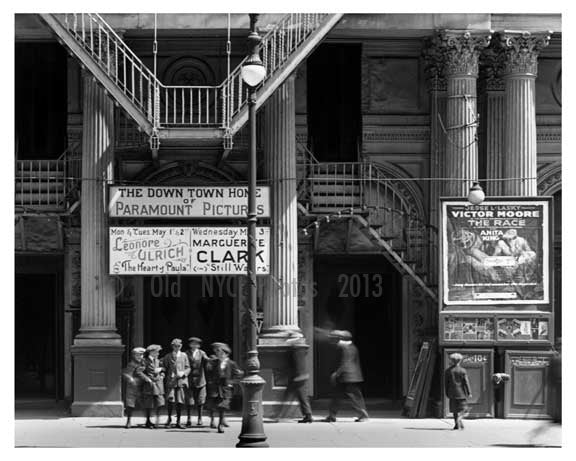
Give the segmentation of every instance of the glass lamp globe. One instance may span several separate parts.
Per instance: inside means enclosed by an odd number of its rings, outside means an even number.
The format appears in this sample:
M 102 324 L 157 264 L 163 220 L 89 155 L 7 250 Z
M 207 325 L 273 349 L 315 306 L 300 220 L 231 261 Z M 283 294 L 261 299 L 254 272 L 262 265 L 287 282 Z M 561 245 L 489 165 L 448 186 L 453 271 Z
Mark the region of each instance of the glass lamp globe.
M 252 87 L 256 87 L 262 82 L 266 75 L 266 70 L 263 64 L 260 62 L 249 60 L 242 66 L 241 71 L 241 76 L 243 81 L 248 85 Z
M 484 200 L 485 198 L 485 194 L 478 182 L 474 182 L 473 185 L 470 190 L 467 198 L 469 202 L 473 205 L 477 205 L 481 204 Z

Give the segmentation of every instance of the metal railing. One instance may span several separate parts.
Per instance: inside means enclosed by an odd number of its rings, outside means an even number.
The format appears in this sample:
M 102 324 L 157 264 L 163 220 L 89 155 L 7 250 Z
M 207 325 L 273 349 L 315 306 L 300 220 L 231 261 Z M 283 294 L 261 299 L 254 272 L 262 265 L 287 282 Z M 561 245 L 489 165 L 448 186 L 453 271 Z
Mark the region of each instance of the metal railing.
M 81 159 L 75 145 L 66 151 L 57 159 L 51 159 L 17 160 L 15 175 L 15 206 L 20 208 L 41 209 L 47 209 L 61 211 L 68 207 L 71 197 L 79 187 L 81 175 Z
M 165 86 L 155 76 L 99 14 L 93 13 L 54 14 L 98 65 L 123 93 L 146 117 L 156 128 L 179 127 L 217 127 L 226 129 L 230 128 L 232 118 L 247 105 L 248 91 L 241 78 L 241 68 L 246 58 L 234 69 L 222 84 L 215 86 Z M 262 59 L 267 71 L 264 83 L 274 75 L 322 22 L 330 14 L 289 13 L 265 34 L 260 45 Z
M 262 83 L 265 84 L 288 60 L 292 55 L 321 24 L 323 20 L 331 16 L 330 14 L 306 13 L 292 13 L 287 15 L 270 29 L 263 37 L 260 46 L 262 60 L 266 70 L 266 75 Z M 230 126 L 233 118 L 247 105 L 248 95 L 248 89 L 243 83 L 241 75 L 241 68 L 248 57 L 245 57 L 240 63 L 230 74 L 221 86 L 222 92 L 224 126 Z
M 430 249 L 437 246 L 437 229 L 427 223 L 399 185 L 402 179 L 393 177 L 377 164 L 370 162 L 319 163 L 315 160 L 298 164 L 298 171 L 305 175 L 305 180 L 299 183 L 299 200 L 305 202 L 311 212 L 320 214 L 349 213 L 360 213 L 367 216 L 367 221 L 380 238 L 388 242 L 393 249 L 402 256 L 403 260 L 417 271 L 431 273 Z

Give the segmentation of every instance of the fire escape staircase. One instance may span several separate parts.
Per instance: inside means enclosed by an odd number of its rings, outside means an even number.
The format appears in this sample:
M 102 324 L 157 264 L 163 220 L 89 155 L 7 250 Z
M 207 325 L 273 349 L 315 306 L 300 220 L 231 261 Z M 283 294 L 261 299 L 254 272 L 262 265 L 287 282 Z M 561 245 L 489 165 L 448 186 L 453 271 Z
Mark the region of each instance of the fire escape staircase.
M 379 165 L 371 162 L 321 163 L 314 159 L 313 155 L 304 147 L 300 145 L 297 168 L 299 180 L 298 194 L 300 212 L 308 222 L 326 222 L 326 217 L 332 220 L 344 218 L 355 225 L 376 246 L 381 249 L 382 253 L 399 272 L 411 278 L 433 301 L 437 302 L 437 281 L 433 280 L 437 239 L 437 232 L 423 218 L 409 198 L 409 194 L 398 186 L 401 178 L 394 178 Z
M 78 58 L 82 66 L 89 70 L 111 96 L 148 136 L 157 134 L 161 145 L 203 143 L 222 143 L 225 151 L 231 149 L 231 138 L 246 123 L 248 116 L 248 89 L 242 80 L 240 71 L 244 61 L 231 71 L 223 83 L 217 86 L 164 86 L 99 14 L 77 14 L 39 14 L 62 43 Z M 267 76 L 256 92 L 256 108 L 260 107 L 324 38 L 340 19 L 343 14 L 320 14 L 294 13 L 286 15 L 263 35 L 261 46 L 261 56 L 267 71 Z

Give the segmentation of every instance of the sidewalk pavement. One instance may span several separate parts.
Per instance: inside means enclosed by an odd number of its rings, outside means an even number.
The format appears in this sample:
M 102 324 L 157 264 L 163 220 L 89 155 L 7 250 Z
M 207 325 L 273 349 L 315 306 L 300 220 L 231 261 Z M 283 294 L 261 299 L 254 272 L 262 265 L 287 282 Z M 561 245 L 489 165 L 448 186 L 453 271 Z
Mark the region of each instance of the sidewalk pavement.
M 315 423 L 309 424 L 299 424 L 294 420 L 283 420 L 277 423 L 265 420 L 264 429 L 271 448 L 310 447 L 337 448 L 342 447 L 504 447 L 561 447 L 562 440 L 561 427 L 545 421 L 531 420 L 479 419 L 464 421 L 465 429 L 461 431 L 452 430 L 453 421 L 448 419 L 410 419 L 399 417 L 396 412 L 388 416 L 380 414 L 366 422 L 358 423 L 346 413 L 335 423 L 320 422 L 324 415 L 314 414 Z M 230 425 L 222 435 L 207 426 L 182 429 L 160 427 L 154 430 L 143 428 L 144 418 L 138 415 L 133 418 L 134 428 L 124 429 L 125 418 L 82 418 L 68 417 L 65 413 L 43 412 L 36 410 L 17 410 L 15 416 L 15 447 L 111 447 L 206 447 L 233 448 L 237 442 L 241 427 L 241 419 L 238 414 L 227 418 Z M 531 436 L 531 431 L 542 430 L 535 438 Z M 205 424 L 210 421 L 205 417 Z

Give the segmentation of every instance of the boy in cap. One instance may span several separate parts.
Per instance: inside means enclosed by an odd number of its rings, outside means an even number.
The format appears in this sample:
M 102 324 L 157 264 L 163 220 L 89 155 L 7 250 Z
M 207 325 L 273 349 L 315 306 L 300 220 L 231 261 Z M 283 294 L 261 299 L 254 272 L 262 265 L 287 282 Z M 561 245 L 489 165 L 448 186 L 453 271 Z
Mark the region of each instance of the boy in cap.
M 244 374 L 239 368 L 236 363 L 229 358 L 231 351 L 228 345 L 224 343 L 214 343 L 212 346 L 216 356 L 208 362 L 206 370 L 207 378 L 207 394 L 210 411 L 211 420 L 210 427 L 215 428 L 214 415 L 214 411 L 218 411 L 219 415 L 218 432 L 223 434 L 225 425 L 224 420 L 225 411 L 230 409 L 230 403 L 233 391 L 233 382 L 241 378 Z
M 352 342 L 352 336 L 350 332 L 345 330 L 335 330 L 331 334 L 337 341 L 337 346 L 340 350 L 341 354 L 339 367 L 331 376 L 331 380 L 332 384 L 335 388 L 335 395 L 332 399 L 329 405 L 329 416 L 323 421 L 330 422 L 335 422 L 337 413 L 343 396 L 351 401 L 353 409 L 357 412 L 358 416 L 355 421 L 360 422 L 368 421 L 369 417 L 366 408 L 360 385 L 363 381 L 363 377 L 360 365 L 359 354 L 358 350 Z
M 145 378 L 143 374 L 144 368 L 144 360 L 143 360 L 145 349 L 141 347 L 137 347 L 133 349 L 132 348 L 131 359 L 123 371 L 123 376 L 126 381 L 125 404 L 125 408 L 127 419 L 125 427 L 128 428 L 132 427 L 131 422 L 132 415 L 135 408 L 140 402 L 141 396 L 141 387 Z
M 466 400 L 471 397 L 471 393 L 470 386 L 466 370 L 460 366 L 463 359 L 462 355 L 458 353 L 454 353 L 449 356 L 450 366 L 446 369 L 444 374 L 445 392 L 449 400 L 449 409 L 453 414 L 455 425 L 453 430 L 464 429 L 462 422 L 462 414 L 466 409 Z
M 199 337 L 190 337 L 188 340 L 189 348 L 187 354 L 191 370 L 189 376 L 189 386 L 187 394 L 187 420 L 186 427 L 191 427 L 191 418 L 190 414 L 192 406 L 196 405 L 198 418 L 197 421 L 197 426 L 203 426 L 202 415 L 203 409 L 206 399 L 206 388 L 205 369 L 208 358 L 205 352 L 200 348 L 202 341 Z
M 181 351 L 182 342 L 179 338 L 175 338 L 171 342 L 172 351 L 164 356 L 162 360 L 162 365 L 165 370 L 165 394 L 167 403 L 168 417 L 165 427 L 170 427 L 172 421 L 171 417 L 174 403 L 176 406 L 176 413 L 177 419 L 175 427 L 185 428 L 180 422 L 182 405 L 186 403 L 186 393 L 188 386 L 188 376 L 190 372 L 190 367 L 187 355 Z
M 146 422 L 145 427 L 155 429 L 159 423 L 159 414 L 160 408 L 164 406 L 165 402 L 164 397 L 164 370 L 158 357 L 162 347 L 155 344 L 147 346 L 144 361 L 144 382 L 142 392 L 143 399 L 142 400 L 143 406 L 146 411 Z M 150 421 L 152 408 L 155 410 L 155 424 Z

